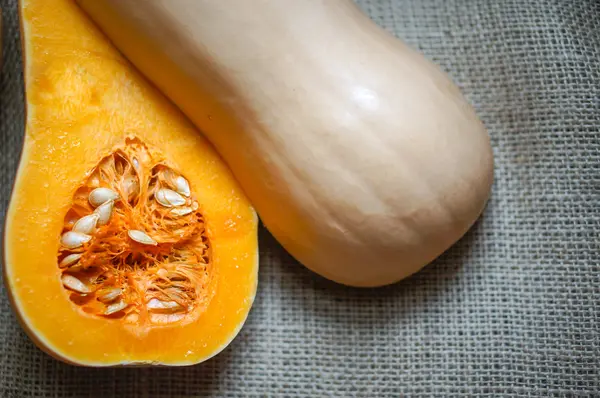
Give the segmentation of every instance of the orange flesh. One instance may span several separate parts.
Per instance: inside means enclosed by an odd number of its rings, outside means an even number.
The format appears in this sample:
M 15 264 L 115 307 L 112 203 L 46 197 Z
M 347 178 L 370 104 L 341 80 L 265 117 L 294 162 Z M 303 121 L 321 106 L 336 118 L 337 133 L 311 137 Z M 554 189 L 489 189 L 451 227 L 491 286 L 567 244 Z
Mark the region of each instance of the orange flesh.
M 245 321 L 255 296 L 258 269 L 257 220 L 256 214 L 222 160 L 177 109 L 136 73 L 71 0 L 23 0 L 21 4 L 27 101 L 26 133 L 22 156 L 6 220 L 5 241 L 5 279 L 12 303 L 26 331 L 41 348 L 60 359 L 77 364 L 99 366 L 138 364 L 186 365 L 200 362 L 218 353 L 233 339 Z M 121 162 L 120 171 L 98 183 L 102 186 L 123 187 L 126 166 L 144 147 L 150 153 L 148 162 L 143 164 L 139 192 L 134 199 L 117 201 L 110 224 L 95 229 L 93 240 L 78 249 L 85 253 L 79 261 L 82 268 L 107 268 L 117 278 L 111 283 L 91 284 L 93 295 L 80 297 L 61 283 L 62 273 L 81 277 L 82 270 L 67 271 L 57 265 L 70 252 L 61 246 L 61 235 L 72 228 L 75 220 L 94 211 L 82 199 L 96 182 L 94 175 L 104 159 L 130 159 Z M 190 202 L 197 201 L 198 209 L 174 221 L 155 203 L 151 191 L 161 184 L 170 189 L 164 173 L 169 170 L 186 177 L 191 188 Z M 104 317 L 105 304 L 97 298 L 111 288 L 137 285 L 130 281 L 146 280 L 145 290 L 127 290 L 122 296 L 129 304 L 126 310 Z M 145 307 L 152 297 L 166 301 L 184 293 L 178 299 L 185 309 L 179 317 L 151 316 Z M 157 242 L 157 246 L 138 245 L 122 233 L 132 228 L 143 230 Z M 178 292 L 169 289 L 179 282 L 174 279 L 184 279 Z

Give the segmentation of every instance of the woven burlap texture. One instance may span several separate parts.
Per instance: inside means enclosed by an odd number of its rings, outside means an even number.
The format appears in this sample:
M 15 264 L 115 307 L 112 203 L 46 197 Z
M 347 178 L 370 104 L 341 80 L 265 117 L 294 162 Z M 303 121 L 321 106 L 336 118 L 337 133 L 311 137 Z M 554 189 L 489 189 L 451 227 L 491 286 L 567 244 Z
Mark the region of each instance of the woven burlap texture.
M 455 79 L 490 130 L 496 161 L 493 195 L 482 218 L 458 244 L 416 276 L 391 287 L 372 290 L 347 289 L 324 280 L 301 267 L 262 229 L 260 238 L 261 254 L 259 292 L 248 322 L 232 345 L 219 356 L 199 366 L 173 369 L 85 369 L 59 363 L 37 349 L 21 330 L 3 289 L 0 296 L 0 397 L 163 397 L 213 396 L 236 397 L 283 396 L 381 397 L 470 396 L 600 396 L 600 5 L 597 1 L 535 0 L 364 0 L 359 4 L 379 24 L 416 47 L 441 66 Z M 23 135 L 23 88 L 16 0 L 0 0 L 4 13 L 4 64 L 1 83 L 0 166 L 0 216 L 4 219 Z

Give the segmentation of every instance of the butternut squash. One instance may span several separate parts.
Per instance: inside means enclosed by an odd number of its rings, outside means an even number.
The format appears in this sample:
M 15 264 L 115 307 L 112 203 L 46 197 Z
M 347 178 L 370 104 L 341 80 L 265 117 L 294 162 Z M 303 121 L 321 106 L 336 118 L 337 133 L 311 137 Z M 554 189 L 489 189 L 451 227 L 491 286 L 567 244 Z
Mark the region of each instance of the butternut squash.
M 41 348 L 60 360 L 84 366 L 187 365 L 204 361 L 224 349 L 240 330 L 252 306 L 257 286 L 258 259 L 257 216 L 225 163 L 182 113 L 145 80 L 127 62 L 72 0 L 22 0 L 20 5 L 25 75 L 27 119 L 24 146 L 6 220 L 4 275 L 11 302 L 25 330 Z
M 377 286 L 389 284 L 409 276 L 440 255 L 469 229 L 485 206 L 492 184 L 493 160 L 489 138 L 483 125 L 454 83 L 433 63 L 377 26 L 349 0 L 207 1 L 185 0 L 77 0 L 121 51 L 184 111 L 204 133 L 226 160 L 268 229 L 294 257 L 310 269 L 334 281 L 353 286 Z

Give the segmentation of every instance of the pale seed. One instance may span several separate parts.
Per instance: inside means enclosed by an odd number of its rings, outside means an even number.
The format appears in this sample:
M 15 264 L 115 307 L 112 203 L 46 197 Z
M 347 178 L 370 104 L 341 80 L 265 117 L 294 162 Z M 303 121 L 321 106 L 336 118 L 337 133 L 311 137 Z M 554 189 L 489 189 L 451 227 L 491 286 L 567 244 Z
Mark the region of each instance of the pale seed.
M 174 301 L 164 301 L 154 298 L 152 298 L 147 304 L 147 308 L 152 311 L 169 312 L 176 312 L 184 308 L 178 303 Z
M 185 204 L 186 200 L 178 193 L 172 190 L 163 188 L 157 191 L 154 195 L 157 201 L 162 205 L 166 207 L 180 206 Z
M 110 315 L 120 311 L 128 307 L 127 303 L 123 301 L 120 301 L 120 302 L 113 304 L 107 306 L 104 315 Z
M 91 176 L 88 182 L 90 186 L 97 187 L 100 185 L 100 179 L 97 173 L 95 173 L 95 174 Z
M 199 207 L 198 202 L 194 201 L 192 204 L 192 206 L 191 206 L 193 211 L 196 211 L 198 208 Z
M 63 258 L 63 260 L 59 263 L 59 267 L 64 268 L 69 266 L 77 262 L 82 256 L 82 254 L 78 253 L 74 253 L 69 255 Z
M 188 181 L 183 177 L 182 176 L 178 176 L 175 180 L 174 184 L 175 182 L 176 191 L 181 194 L 187 197 L 189 197 L 191 193 Z
M 186 298 L 183 292 L 177 289 L 171 288 L 167 288 L 169 289 L 165 289 L 165 293 L 169 295 L 168 296 L 175 299 L 176 298 L 180 299 L 181 300 L 185 300 Z
M 85 243 L 90 241 L 92 237 L 86 234 L 72 231 L 68 231 L 62 235 L 61 240 L 61 244 L 68 249 L 72 249 L 77 248 L 81 246 Z
M 111 288 L 107 289 L 104 289 L 100 292 L 98 294 L 98 300 L 104 303 L 107 303 L 112 301 L 121 296 L 122 292 L 123 291 L 119 288 Z
M 64 274 L 61 279 L 64 286 L 67 288 L 80 293 L 90 293 L 91 289 L 80 280 L 72 275 Z
M 99 218 L 99 214 L 90 214 L 83 217 L 76 222 L 73 227 L 72 231 L 90 235 L 95 229 Z
M 83 270 L 83 268 L 82 264 L 78 263 L 76 263 L 68 267 L 68 271 L 71 272 L 77 272 Z
M 183 216 L 192 213 L 192 208 L 188 207 L 181 207 L 177 208 L 171 209 L 169 213 L 174 216 Z
M 110 200 L 115 200 L 119 198 L 119 195 L 114 191 L 108 188 L 100 187 L 102 188 L 97 188 L 92 191 L 89 196 L 89 202 L 93 207 L 97 207 L 106 202 Z
M 156 246 L 158 243 L 153 239 L 145 233 L 143 231 L 135 230 L 129 230 L 128 232 L 128 236 L 133 240 L 139 243 L 143 244 Z
M 163 278 L 167 278 L 168 272 L 166 269 L 162 268 L 156 272 L 159 277 Z
M 169 280 L 174 281 L 184 281 L 187 279 L 186 277 L 181 275 L 181 274 L 170 272 L 169 272 L 167 277 L 168 277 Z
M 160 314 L 153 313 L 151 314 L 150 315 L 150 319 L 153 324 L 164 325 L 171 324 L 179 321 L 184 318 L 185 314 L 180 313 Z
M 123 191 L 127 196 L 128 200 L 139 193 L 139 185 L 136 177 L 132 176 L 128 176 L 123 182 L 123 188 L 122 186 Z
M 108 224 L 112 215 L 114 204 L 114 200 L 110 200 L 98 206 L 95 210 L 94 213 L 98 215 L 98 220 L 96 225 L 101 226 Z

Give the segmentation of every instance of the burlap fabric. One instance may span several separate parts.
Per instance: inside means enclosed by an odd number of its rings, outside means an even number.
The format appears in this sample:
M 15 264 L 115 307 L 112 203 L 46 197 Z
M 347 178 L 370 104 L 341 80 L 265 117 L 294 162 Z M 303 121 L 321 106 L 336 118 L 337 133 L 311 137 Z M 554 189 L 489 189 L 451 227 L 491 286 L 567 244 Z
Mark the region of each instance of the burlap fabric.
M 415 46 L 449 72 L 467 95 L 489 128 L 496 158 L 496 178 L 492 197 L 483 217 L 466 237 L 433 264 L 408 280 L 385 289 L 359 290 L 341 287 L 315 276 L 292 260 L 266 232 L 261 231 L 261 267 L 259 293 L 249 320 L 236 341 L 221 355 L 199 366 L 173 369 L 83 369 L 59 363 L 35 348 L 20 329 L 3 289 L 0 298 L 0 397 L 85 397 L 292 396 L 372 397 L 479 396 L 600 396 L 600 3 L 594 0 L 501 0 L 365 0 L 360 3 L 374 20 Z M 0 0 L 5 16 L 4 66 L 1 83 L 0 166 L 0 215 L 3 221 L 23 134 L 23 105 L 21 59 L 15 0 Z

